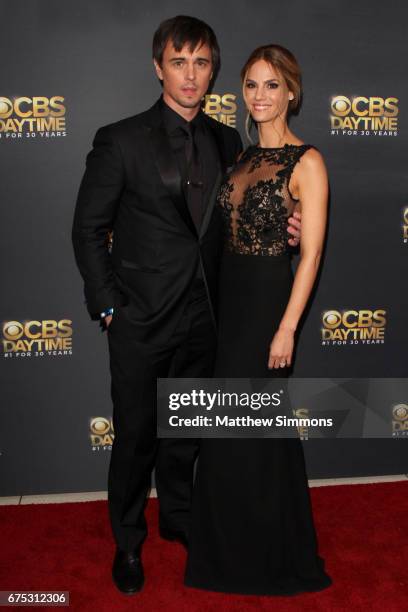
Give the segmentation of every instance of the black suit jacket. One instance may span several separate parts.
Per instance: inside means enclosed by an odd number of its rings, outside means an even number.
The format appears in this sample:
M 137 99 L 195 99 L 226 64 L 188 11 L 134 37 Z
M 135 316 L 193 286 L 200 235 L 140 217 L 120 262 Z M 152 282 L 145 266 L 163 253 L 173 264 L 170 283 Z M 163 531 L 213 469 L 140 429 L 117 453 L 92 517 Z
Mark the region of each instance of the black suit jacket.
M 87 157 L 86 170 L 80 186 L 76 207 L 72 234 L 76 260 L 85 284 L 85 296 L 89 312 L 94 316 L 112 306 L 116 309 L 124 308 L 138 339 L 143 342 L 163 343 L 169 339 L 183 311 L 188 295 L 189 288 L 196 275 L 197 266 L 202 265 L 203 275 L 213 310 L 216 299 L 217 274 L 221 243 L 221 218 L 215 203 L 216 194 L 225 170 L 234 163 L 243 146 L 237 131 L 205 116 L 214 136 L 219 154 L 220 170 L 208 201 L 200 232 L 196 231 L 182 189 L 180 173 L 163 124 L 159 102 L 146 112 L 98 129 L 91 150 Z M 110 255 L 107 248 L 107 235 L 113 229 L 113 247 Z

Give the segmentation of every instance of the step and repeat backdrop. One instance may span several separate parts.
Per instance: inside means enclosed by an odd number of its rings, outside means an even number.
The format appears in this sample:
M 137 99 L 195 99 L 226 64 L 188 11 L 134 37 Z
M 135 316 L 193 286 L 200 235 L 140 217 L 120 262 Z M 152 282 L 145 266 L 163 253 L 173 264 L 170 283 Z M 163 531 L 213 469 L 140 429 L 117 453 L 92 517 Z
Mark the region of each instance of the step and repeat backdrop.
M 151 38 L 160 21 L 177 14 L 192 14 L 212 24 L 222 49 L 222 68 L 212 93 L 205 98 L 205 111 L 217 120 L 239 129 L 244 139 L 244 111 L 239 82 L 239 70 L 254 47 L 273 42 L 286 46 L 296 55 L 303 70 L 304 96 L 302 110 L 290 126 L 303 141 L 316 145 L 325 157 L 331 183 L 330 216 L 327 244 L 321 274 L 299 340 L 294 374 L 302 377 L 369 378 L 407 377 L 408 307 L 408 230 L 407 125 L 408 105 L 406 75 L 408 7 L 399 2 L 347 2 L 337 5 L 322 0 L 277 2 L 269 0 L 211 2 L 108 0 L 56 2 L 39 0 L 14 4 L 0 2 L 3 24 L 0 46 L 2 62 L 0 87 L 1 257 L 1 365 L 0 495 L 105 489 L 108 463 L 114 434 L 111 423 L 110 385 L 106 334 L 86 313 L 81 280 L 74 262 L 70 235 L 74 206 L 86 156 L 97 127 L 148 109 L 161 93 L 151 60 Z M 304 443 L 310 477 L 408 473 L 408 397 L 389 394 L 389 439 L 309 440 Z

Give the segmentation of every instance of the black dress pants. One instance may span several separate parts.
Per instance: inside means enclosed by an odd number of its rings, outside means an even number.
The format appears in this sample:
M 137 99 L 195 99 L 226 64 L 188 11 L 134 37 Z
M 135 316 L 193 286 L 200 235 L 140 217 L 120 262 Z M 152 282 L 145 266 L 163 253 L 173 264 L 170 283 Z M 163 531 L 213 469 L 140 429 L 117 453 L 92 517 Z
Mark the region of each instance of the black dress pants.
M 176 329 L 166 346 L 160 347 L 141 343 L 135 337 L 131 321 L 126 315 L 126 307 L 115 311 L 108 332 L 111 375 L 112 379 L 113 421 L 115 436 L 112 449 L 108 481 L 108 493 L 110 520 L 116 544 L 121 550 L 132 551 L 141 545 L 147 533 L 144 510 L 151 481 L 151 473 L 154 467 L 159 503 L 159 516 L 160 526 L 187 534 L 189 529 L 194 465 L 200 442 L 194 439 L 156 439 L 156 380 L 160 377 L 212 377 L 216 343 L 215 327 L 212 320 L 207 296 L 202 281 L 196 281 L 192 288 L 188 303 Z

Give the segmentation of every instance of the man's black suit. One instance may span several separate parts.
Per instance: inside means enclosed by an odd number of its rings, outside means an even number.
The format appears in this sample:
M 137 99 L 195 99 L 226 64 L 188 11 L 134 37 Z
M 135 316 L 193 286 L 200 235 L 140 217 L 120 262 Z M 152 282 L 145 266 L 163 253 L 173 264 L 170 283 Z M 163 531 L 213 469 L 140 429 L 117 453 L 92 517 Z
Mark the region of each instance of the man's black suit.
M 89 312 L 94 315 L 114 306 L 114 314 L 108 332 L 112 381 L 113 419 L 115 434 L 109 473 L 109 504 L 112 527 L 118 547 L 131 552 L 141 544 L 147 532 L 143 511 L 150 482 L 151 470 L 156 467 L 156 481 L 160 505 L 160 522 L 164 528 L 187 533 L 194 463 L 199 443 L 194 440 L 156 440 L 156 378 L 169 376 L 188 377 L 211 377 L 215 345 L 215 312 L 218 266 L 221 243 L 221 218 L 215 205 L 215 195 L 223 174 L 235 161 L 242 147 L 238 132 L 202 114 L 218 152 L 218 179 L 207 194 L 201 226 L 198 231 L 192 220 L 182 186 L 180 170 L 163 124 L 162 99 L 150 109 L 140 114 L 99 129 L 88 157 L 86 170 L 80 187 L 73 226 L 73 241 L 77 263 L 85 283 L 85 295 Z M 113 229 L 113 247 L 110 255 L 107 248 L 107 235 Z M 197 287 L 197 272 L 200 266 L 205 289 Z

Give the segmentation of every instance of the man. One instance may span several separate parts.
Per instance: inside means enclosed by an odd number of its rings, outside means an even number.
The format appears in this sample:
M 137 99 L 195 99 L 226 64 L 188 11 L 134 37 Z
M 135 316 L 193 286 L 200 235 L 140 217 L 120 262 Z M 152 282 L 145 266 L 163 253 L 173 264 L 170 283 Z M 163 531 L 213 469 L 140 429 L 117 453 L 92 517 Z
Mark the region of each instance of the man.
M 156 440 L 156 378 L 161 377 L 211 377 L 216 342 L 215 315 L 217 273 L 221 242 L 221 218 L 214 204 L 218 185 L 227 168 L 233 165 L 243 147 L 238 132 L 206 116 L 200 109 L 202 99 L 219 69 L 219 47 L 213 31 L 207 24 L 195 18 L 179 16 L 162 23 L 154 35 L 153 54 L 155 69 L 163 87 L 163 95 L 149 111 L 99 129 L 87 159 L 87 168 L 80 187 L 73 226 L 73 241 L 77 263 L 85 283 L 85 292 L 89 313 L 104 316 L 108 330 L 115 437 L 109 471 L 108 493 L 111 524 L 117 547 L 112 570 L 113 579 L 120 592 L 131 593 L 141 591 L 144 580 L 140 551 L 147 532 L 144 511 L 152 471 L 155 467 L 161 537 L 187 544 L 194 463 L 198 449 L 198 440 Z M 113 228 L 113 245 L 111 253 L 107 250 L 106 237 Z

